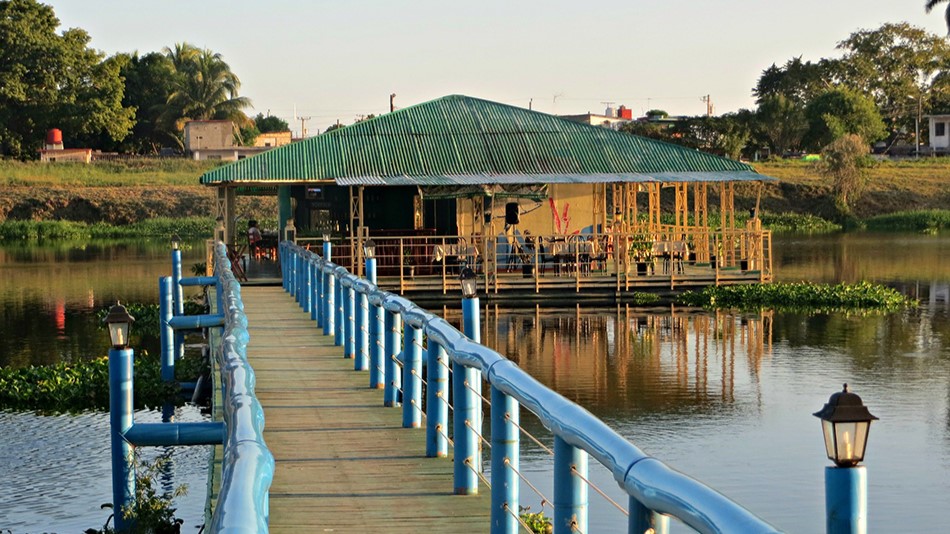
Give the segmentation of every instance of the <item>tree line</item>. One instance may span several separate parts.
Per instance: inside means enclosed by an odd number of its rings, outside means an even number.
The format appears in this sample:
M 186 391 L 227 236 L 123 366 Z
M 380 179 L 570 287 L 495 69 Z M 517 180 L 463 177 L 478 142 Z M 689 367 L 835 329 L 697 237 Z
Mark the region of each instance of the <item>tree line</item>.
M 758 108 L 714 117 L 689 117 L 677 122 L 642 121 L 631 123 L 624 128 L 628 132 L 670 141 L 736 158 L 749 157 L 756 151 L 779 155 L 795 152 L 819 152 L 830 143 L 847 135 L 857 135 L 867 144 L 878 143 L 885 151 L 901 144 L 916 145 L 926 137 L 925 116 L 933 112 L 950 111 L 950 46 L 945 38 L 906 23 L 887 23 L 876 29 L 856 31 L 836 45 L 841 57 L 810 61 L 795 56 L 781 65 L 773 64 L 762 72 L 752 92 Z
M 109 57 L 89 47 L 90 37 L 83 29 L 73 28 L 56 33 L 60 23 L 51 7 L 32 0 L 0 0 L 0 157 L 34 159 L 48 129 L 61 128 L 69 145 L 126 153 L 151 154 L 167 147 L 183 149 L 182 130 L 187 120 L 223 119 L 234 122 L 237 144 L 252 144 L 258 133 L 289 130 L 287 123 L 276 117 L 245 115 L 252 102 L 238 93 L 242 83 L 220 54 L 182 42 L 150 53 L 119 53 Z M 836 45 L 841 56 L 811 61 L 798 56 L 764 69 L 751 93 L 756 97 L 756 109 L 715 116 L 688 117 L 675 120 L 639 120 L 624 125 L 622 130 L 734 158 L 818 151 L 847 135 L 857 135 L 865 144 L 882 144 L 884 149 L 920 143 L 927 130 L 919 125 L 929 113 L 950 110 L 950 47 L 946 39 L 906 23 L 887 23 L 874 30 L 858 30 Z M 665 113 L 655 109 L 647 114 L 660 117 Z
M 287 123 L 277 117 L 247 116 L 244 111 L 252 105 L 249 99 L 239 95 L 241 81 L 220 54 L 185 43 L 178 43 L 159 52 L 139 53 L 119 53 L 109 57 L 89 47 L 90 37 L 83 29 L 73 28 L 57 33 L 60 22 L 51 7 L 32 0 L 0 0 L 0 157 L 32 159 L 42 147 L 47 129 L 56 128 L 63 130 L 67 146 L 93 148 L 111 152 L 155 154 L 165 147 L 183 150 L 182 126 L 189 120 L 223 119 L 235 124 L 235 140 L 240 144 L 252 144 L 259 133 L 289 130 Z

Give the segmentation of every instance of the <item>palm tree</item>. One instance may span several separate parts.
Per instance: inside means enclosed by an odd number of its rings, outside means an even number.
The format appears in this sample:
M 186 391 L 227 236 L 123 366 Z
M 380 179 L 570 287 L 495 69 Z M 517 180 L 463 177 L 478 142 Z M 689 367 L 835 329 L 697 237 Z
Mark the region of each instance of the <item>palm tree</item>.
M 948 2 L 947 11 L 946 9 L 945 17 L 948 27 L 948 33 L 950 33 L 950 1 L 946 0 L 927 0 L 925 7 L 926 12 L 929 13 L 938 5 L 944 2 Z
M 238 96 L 240 81 L 219 53 L 215 53 L 207 49 L 199 49 L 187 43 L 180 43 L 171 48 L 165 48 L 164 53 L 170 59 L 176 70 L 172 91 L 167 100 L 167 108 L 164 117 L 166 124 L 179 132 L 187 120 L 230 120 L 237 126 L 243 125 L 248 119 L 242 110 L 252 105 L 247 97 Z

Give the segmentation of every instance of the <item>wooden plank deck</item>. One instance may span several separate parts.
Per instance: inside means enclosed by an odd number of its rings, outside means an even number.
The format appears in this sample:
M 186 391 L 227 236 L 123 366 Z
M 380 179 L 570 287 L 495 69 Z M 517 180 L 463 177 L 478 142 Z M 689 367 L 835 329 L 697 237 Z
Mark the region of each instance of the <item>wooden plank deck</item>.
M 270 494 L 270 532 L 487 532 L 489 525 L 489 500 L 486 487 L 479 496 L 454 496 L 451 459 L 425 458 L 425 429 L 402 429 L 400 408 L 382 408 L 382 390 L 368 389 L 368 373 L 353 371 L 353 360 L 343 358 L 343 348 L 333 346 L 332 336 L 326 336 L 281 287 L 246 287 L 241 290 L 250 334 L 247 357 L 256 374 L 256 393 L 265 410 L 265 439 L 277 462 Z

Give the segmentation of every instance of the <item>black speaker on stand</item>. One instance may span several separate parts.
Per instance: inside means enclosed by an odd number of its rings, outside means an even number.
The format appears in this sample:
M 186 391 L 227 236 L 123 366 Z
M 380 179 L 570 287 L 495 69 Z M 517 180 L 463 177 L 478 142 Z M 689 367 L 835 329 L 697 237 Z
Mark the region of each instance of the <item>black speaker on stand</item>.
M 505 204 L 505 224 L 513 226 L 520 224 L 520 213 L 519 204 L 516 202 L 510 202 Z

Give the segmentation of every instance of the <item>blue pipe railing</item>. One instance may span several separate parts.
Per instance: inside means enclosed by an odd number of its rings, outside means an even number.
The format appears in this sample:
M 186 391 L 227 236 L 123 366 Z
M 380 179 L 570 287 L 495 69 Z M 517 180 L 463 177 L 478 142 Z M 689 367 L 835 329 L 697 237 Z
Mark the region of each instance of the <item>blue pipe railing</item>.
M 301 265 L 308 265 L 323 285 L 313 305 L 320 306 L 325 334 L 342 342 L 343 325 L 326 325 L 338 321 L 355 321 L 353 314 L 343 316 L 338 297 L 345 287 L 366 298 L 369 307 L 368 350 L 371 389 L 384 384 L 384 406 L 403 406 L 404 427 L 417 426 L 417 415 L 426 407 L 426 456 L 447 456 L 449 380 L 447 366 L 453 370 L 451 384 L 454 403 L 455 493 L 477 494 L 481 460 L 481 421 L 479 405 L 482 379 L 490 384 L 492 453 L 492 532 L 515 532 L 519 524 L 519 466 L 518 405 L 533 413 L 554 435 L 554 533 L 587 531 L 588 498 L 587 465 L 589 456 L 607 468 L 628 497 L 628 532 L 643 532 L 651 528 L 658 534 L 667 532 L 669 515 L 701 533 L 771 533 L 779 531 L 738 504 L 700 482 L 665 465 L 662 461 L 646 454 L 586 410 L 544 386 L 504 356 L 469 339 L 450 324 L 401 297 L 386 292 L 329 261 L 291 243 L 280 244 L 283 265 L 293 266 L 283 284 L 291 295 L 304 283 Z M 417 392 L 421 369 L 421 336 L 427 336 L 426 366 L 429 379 L 425 406 Z M 405 385 L 403 400 L 396 396 L 401 383 Z
M 240 286 L 230 269 L 225 246 L 219 242 L 214 249 L 215 276 L 218 280 L 220 308 L 216 311 L 223 317 L 223 329 L 218 346 L 213 347 L 212 353 L 219 367 L 223 404 L 223 415 L 226 431 L 223 447 L 222 470 L 218 499 L 208 528 L 211 533 L 262 533 L 268 531 L 268 499 L 275 466 L 274 459 L 263 438 L 264 412 L 254 392 L 255 374 L 247 361 L 246 350 L 249 337 Z

